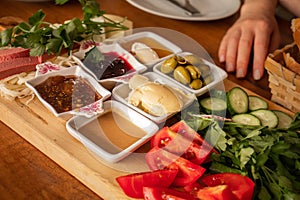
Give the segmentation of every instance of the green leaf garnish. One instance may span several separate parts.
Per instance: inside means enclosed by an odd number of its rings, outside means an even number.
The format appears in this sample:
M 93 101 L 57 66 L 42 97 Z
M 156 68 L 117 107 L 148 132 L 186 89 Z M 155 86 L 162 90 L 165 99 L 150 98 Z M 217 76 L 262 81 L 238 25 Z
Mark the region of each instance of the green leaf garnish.
M 104 27 L 110 27 L 109 32 L 114 31 L 125 30 L 129 29 L 120 22 L 116 22 L 108 19 L 104 16 L 105 11 L 100 10 L 100 6 L 98 2 L 94 0 L 79 0 L 82 6 L 83 15 L 83 19 L 74 18 L 71 20 L 57 27 L 53 24 L 43 21 L 46 15 L 40 10 L 33 14 L 28 20 L 28 22 L 23 22 L 12 28 L 0 32 L 0 47 L 7 46 L 29 48 L 31 48 L 30 55 L 35 56 L 39 56 L 45 53 L 59 55 L 64 48 L 70 53 L 73 49 L 75 44 L 87 38 L 93 38 L 94 35 L 106 34 Z M 92 19 L 102 16 L 107 22 L 98 22 Z M 56 4 L 63 4 L 67 2 L 66 0 L 56 0 Z

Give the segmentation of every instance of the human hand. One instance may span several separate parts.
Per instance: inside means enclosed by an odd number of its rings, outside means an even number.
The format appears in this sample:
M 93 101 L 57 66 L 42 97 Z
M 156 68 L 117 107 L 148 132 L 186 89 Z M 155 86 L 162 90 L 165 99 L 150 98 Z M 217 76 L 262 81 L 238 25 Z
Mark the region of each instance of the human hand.
M 228 72 L 232 72 L 236 71 L 236 77 L 241 78 L 245 77 L 248 69 L 251 52 L 253 51 L 253 78 L 258 81 L 263 76 L 264 70 L 264 62 L 269 51 L 272 51 L 279 47 L 280 39 L 280 35 L 278 26 L 274 14 L 270 9 L 266 11 L 263 7 L 259 7 L 252 5 L 246 7 L 242 8 L 240 17 L 230 29 L 226 33 L 221 42 L 219 49 L 219 60 L 226 63 L 226 69 Z

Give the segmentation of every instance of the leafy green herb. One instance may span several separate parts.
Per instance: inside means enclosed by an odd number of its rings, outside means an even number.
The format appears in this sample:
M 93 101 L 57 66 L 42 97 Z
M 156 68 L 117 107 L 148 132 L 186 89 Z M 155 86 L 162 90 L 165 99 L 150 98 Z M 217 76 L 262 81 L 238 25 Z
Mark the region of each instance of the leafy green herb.
M 220 154 L 212 154 L 211 158 L 212 162 L 209 170 L 213 173 L 231 172 L 243 174 L 253 179 L 256 184 L 256 189 L 254 199 L 268 200 L 269 199 L 291 199 L 295 200 L 300 199 L 300 132 L 300 113 L 296 113 L 293 121 L 288 127 L 279 129 L 260 126 L 254 126 L 246 125 L 225 121 L 222 128 L 217 120 L 213 118 L 204 118 L 199 115 L 195 115 L 190 113 L 190 117 L 185 121 L 192 127 L 199 127 L 196 123 L 200 123 L 201 129 L 199 132 L 205 135 L 205 139 L 210 138 L 217 139 L 217 141 L 210 141 L 216 143 L 214 147 L 219 150 Z M 207 125 L 204 130 L 203 124 Z
M 100 10 L 100 5 L 94 0 L 79 0 L 82 6 L 83 14 L 83 19 L 74 18 L 67 22 L 61 25 L 55 25 L 44 21 L 45 15 L 42 10 L 40 10 L 33 14 L 28 20 L 28 22 L 23 22 L 12 28 L 5 30 L 0 33 L 0 47 L 7 46 L 22 47 L 31 49 L 30 54 L 32 56 L 39 56 L 45 53 L 59 55 L 64 48 L 69 52 L 73 49 L 75 44 L 87 38 L 93 38 L 94 35 L 106 34 L 105 28 L 110 27 L 109 32 L 129 29 L 121 23 L 123 22 L 115 22 L 104 16 L 105 12 Z M 95 17 L 99 17 L 103 17 L 104 21 L 100 22 L 93 20 Z M 56 4 L 62 4 L 67 1 L 62 0 L 56 0 Z
M 98 63 L 103 60 L 105 59 L 105 57 L 97 47 L 96 46 L 94 47 L 89 51 L 85 54 L 84 64 L 85 62 L 88 63 Z
M 62 5 L 68 2 L 70 0 L 55 0 L 55 3 L 59 5 Z

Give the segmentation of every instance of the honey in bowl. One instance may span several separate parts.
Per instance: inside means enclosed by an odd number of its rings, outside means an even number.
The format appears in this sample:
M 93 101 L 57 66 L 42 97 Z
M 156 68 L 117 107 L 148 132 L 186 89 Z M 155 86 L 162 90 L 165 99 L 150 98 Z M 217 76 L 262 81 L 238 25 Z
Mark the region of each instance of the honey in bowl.
M 110 110 L 99 116 L 95 119 L 83 126 L 78 129 L 79 132 L 98 146 L 104 150 L 111 154 L 116 154 L 127 148 L 146 135 L 146 132 L 141 128 L 132 123 L 129 119 L 122 115 L 122 111 L 115 108 Z
M 122 43 L 122 47 L 128 51 L 131 51 L 131 48 L 133 44 L 137 42 L 142 43 L 148 46 L 157 53 L 158 57 L 161 58 L 165 57 L 171 54 L 172 54 L 171 50 L 154 39 L 149 37 L 144 37 L 142 38 L 138 38 L 132 41 L 129 41 L 125 43 Z

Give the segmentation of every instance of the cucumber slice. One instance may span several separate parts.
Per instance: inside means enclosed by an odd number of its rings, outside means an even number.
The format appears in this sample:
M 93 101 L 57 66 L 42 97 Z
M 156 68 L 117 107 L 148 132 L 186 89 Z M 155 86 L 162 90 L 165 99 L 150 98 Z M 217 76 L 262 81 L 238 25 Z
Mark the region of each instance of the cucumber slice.
M 260 119 L 262 125 L 264 126 L 268 126 L 269 128 L 273 128 L 277 127 L 278 123 L 278 121 L 279 121 L 277 116 L 273 111 L 269 110 L 262 109 L 260 110 L 252 111 L 251 114 L 253 114 L 255 116 Z
M 210 95 L 211 97 L 218 98 L 226 100 L 226 92 L 222 90 L 215 89 L 211 89 L 213 90 L 210 90 Z
M 277 128 L 285 128 L 287 127 L 292 123 L 293 119 L 293 118 L 284 112 L 277 110 L 273 110 L 273 112 L 277 115 L 278 119 L 278 123 Z
M 260 126 L 261 124 L 261 123 L 260 119 L 255 116 L 251 114 L 243 113 L 245 114 L 237 114 L 232 117 L 232 121 L 234 122 L 243 124 L 248 125 Z
M 248 95 L 242 88 L 238 87 L 235 87 L 233 88 L 227 92 L 227 97 L 228 111 L 229 111 L 231 115 L 238 114 L 247 113 L 249 104 L 249 100 Z
M 199 101 L 201 107 L 203 108 L 205 113 L 210 114 L 221 115 L 225 115 L 226 113 L 227 108 L 227 104 L 225 100 L 218 98 L 210 97 L 206 97 L 208 98 L 201 99 L 200 102 Z
M 267 101 L 266 101 L 263 99 L 257 96 L 253 96 L 249 95 L 249 110 L 252 111 L 262 109 L 268 109 L 268 105 Z

